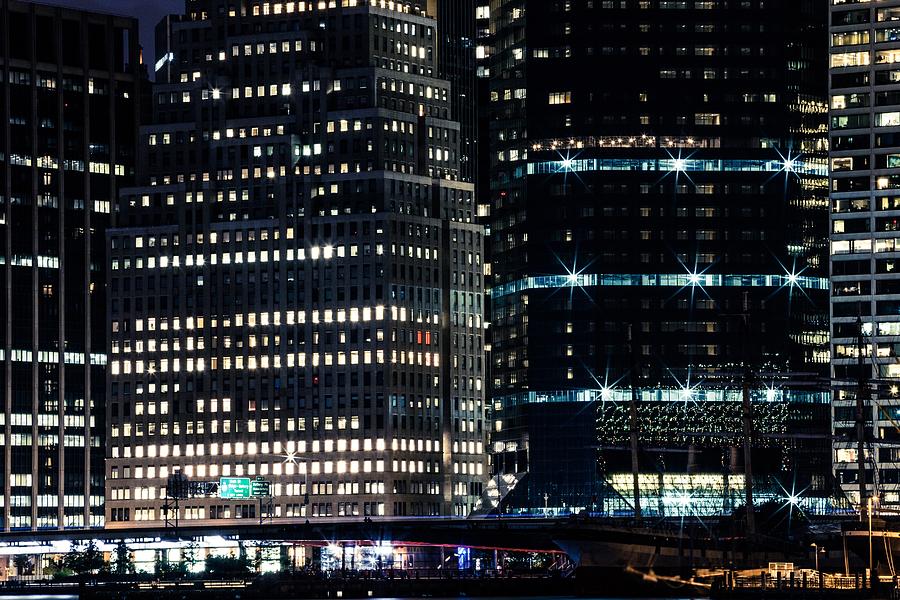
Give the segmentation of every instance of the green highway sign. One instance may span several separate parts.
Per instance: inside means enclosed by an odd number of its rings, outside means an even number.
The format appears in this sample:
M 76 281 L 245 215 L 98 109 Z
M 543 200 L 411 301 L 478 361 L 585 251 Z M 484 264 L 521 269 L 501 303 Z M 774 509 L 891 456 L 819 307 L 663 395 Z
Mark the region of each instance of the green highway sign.
M 226 499 L 247 499 L 251 498 L 251 480 L 248 478 L 224 477 L 219 480 L 219 498 Z
M 250 492 L 251 496 L 256 498 L 263 497 L 270 497 L 271 485 L 270 481 L 265 481 L 262 477 L 258 477 L 250 483 Z

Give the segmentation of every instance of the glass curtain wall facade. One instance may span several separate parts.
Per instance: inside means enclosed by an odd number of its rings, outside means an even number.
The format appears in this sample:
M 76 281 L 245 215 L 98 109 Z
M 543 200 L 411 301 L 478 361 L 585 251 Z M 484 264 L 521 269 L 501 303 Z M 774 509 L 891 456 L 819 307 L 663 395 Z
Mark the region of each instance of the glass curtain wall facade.
M 517 474 L 521 481 L 508 500 L 509 509 L 631 512 L 631 431 L 638 431 L 638 464 L 645 514 L 726 513 L 743 502 L 742 378 L 749 368 L 756 425 L 752 442 L 759 499 L 786 498 L 795 487 L 825 498 L 830 488 L 829 459 L 827 198 L 826 9 L 817 2 L 727 2 L 720 0 L 491 0 L 490 5 L 490 161 L 492 294 L 492 393 L 496 409 L 492 447 L 494 473 Z M 636 401 L 635 427 L 629 414 L 631 399 Z
M 453 101 L 451 105 L 451 119 L 460 123 L 460 176 L 463 181 L 475 182 L 477 177 L 479 148 L 477 127 L 479 106 L 476 87 L 476 55 L 475 10 L 476 0 L 427 0 L 427 11 L 438 21 L 438 76 L 450 82 Z
M 114 218 L 111 210 L 119 188 L 133 183 L 141 73 L 136 20 L 8 0 L 1 0 L 0 11 L 0 281 L 0 438 L 0 531 L 94 527 L 103 527 L 106 342 L 105 232 Z
M 857 396 L 861 377 L 868 389 L 868 398 L 863 398 L 866 495 L 877 494 L 885 506 L 900 504 L 900 455 L 895 445 L 899 435 L 896 416 L 900 407 L 896 386 L 900 383 L 897 338 L 900 333 L 896 247 L 900 210 L 900 94 L 897 90 L 900 73 L 896 63 L 900 61 L 900 2 L 831 2 L 830 108 L 831 120 L 831 183 L 832 369 L 835 380 L 834 408 L 834 466 L 837 480 L 853 503 L 860 502 L 857 433 Z
M 142 186 L 122 193 L 118 210 L 122 227 L 110 233 L 111 341 L 107 511 L 111 527 L 162 522 L 166 480 L 177 471 L 198 482 L 216 482 L 223 477 L 261 477 L 272 483 L 274 498 L 266 517 L 297 520 L 373 516 L 465 515 L 475 506 L 485 480 L 483 325 L 483 229 L 476 224 L 472 184 L 461 182 L 460 124 L 451 117 L 454 98 L 448 81 L 437 77 L 438 23 L 417 4 L 380 1 L 235 3 L 189 0 L 184 15 L 169 18 L 168 48 L 157 60 L 159 80 L 153 91 L 153 125 L 141 129 Z M 256 501 L 221 500 L 215 494 L 182 501 L 178 517 L 198 523 L 261 517 Z

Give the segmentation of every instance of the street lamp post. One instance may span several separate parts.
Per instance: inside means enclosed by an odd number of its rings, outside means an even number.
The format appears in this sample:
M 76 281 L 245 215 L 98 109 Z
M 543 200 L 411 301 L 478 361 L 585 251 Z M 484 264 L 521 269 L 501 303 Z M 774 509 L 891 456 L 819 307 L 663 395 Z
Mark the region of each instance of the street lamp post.
M 823 547 L 821 547 L 815 542 L 810 545 L 814 549 L 815 557 L 815 568 L 817 576 L 817 582 L 820 588 L 821 586 L 822 578 L 822 574 L 820 570 L 819 557 L 820 553 L 824 554 L 827 550 Z
M 308 480 L 309 474 L 309 461 L 306 459 L 297 459 L 297 452 L 289 452 L 282 456 L 284 464 L 289 464 L 296 465 L 300 463 L 304 463 L 304 495 L 303 506 L 306 507 L 309 505 L 310 494 L 309 493 L 309 484 Z

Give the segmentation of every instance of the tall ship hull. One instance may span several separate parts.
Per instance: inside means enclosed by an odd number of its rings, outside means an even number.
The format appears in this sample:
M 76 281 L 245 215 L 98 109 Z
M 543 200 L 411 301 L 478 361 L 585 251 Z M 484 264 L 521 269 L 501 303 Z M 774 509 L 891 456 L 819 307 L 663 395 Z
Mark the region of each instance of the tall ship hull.
M 786 543 L 750 541 L 743 537 L 715 537 L 710 530 L 699 527 L 678 531 L 633 527 L 610 527 L 585 528 L 582 532 L 566 530 L 553 539 L 554 544 L 570 558 L 578 569 L 632 569 L 643 572 L 674 573 L 760 568 L 771 562 L 803 562 L 809 555 L 799 546 Z

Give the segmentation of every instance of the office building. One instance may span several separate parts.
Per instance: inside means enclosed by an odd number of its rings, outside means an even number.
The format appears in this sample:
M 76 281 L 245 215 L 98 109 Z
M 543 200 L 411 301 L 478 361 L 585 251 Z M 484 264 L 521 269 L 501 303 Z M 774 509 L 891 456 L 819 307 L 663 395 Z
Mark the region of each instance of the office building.
M 0 1 L 0 185 L 0 314 L 0 447 L 0 531 L 103 527 L 106 345 L 106 311 L 105 234 L 114 217 L 111 212 L 119 188 L 133 183 L 141 73 L 136 20 L 10 0 Z
M 492 41 L 489 2 L 485 0 L 478 0 L 475 9 L 475 67 L 476 79 L 475 83 L 476 111 L 476 137 L 483 142 L 477 146 L 476 157 L 476 191 L 478 195 L 479 213 L 480 218 L 490 234 L 490 147 L 488 143 L 489 135 L 489 111 L 491 60 Z M 486 251 L 491 247 L 487 244 Z
M 895 25 L 900 16 L 900 2 L 833 2 L 831 8 L 830 102 L 831 182 L 832 368 L 835 381 L 834 406 L 834 462 L 837 481 L 853 503 L 860 502 L 857 421 L 857 400 L 860 378 L 869 391 L 861 397 L 864 425 L 866 496 L 879 495 L 885 506 L 900 504 L 900 456 L 896 447 L 898 432 L 895 414 L 900 407 L 895 380 L 900 382 L 896 337 L 900 332 L 900 286 L 895 249 L 900 211 L 900 92 L 896 91 L 900 75 L 900 32 Z
M 479 153 L 477 128 L 479 107 L 476 83 L 476 0 L 427 0 L 427 12 L 436 18 L 438 35 L 438 76 L 450 82 L 452 95 L 451 110 L 451 119 L 460 123 L 460 177 L 463 181 L 475 182 L 478 168 L 477 158 Z
M 168 18 L 168 44 L 156 59 L 158 81 L 153 90 L 153 124 L 141 129 L 141 184 L 120 195 L 119 228 L 110 233 L 111 337 L 107 515 L 112 527 L 162 522 L 175 516 L 164 508 L 167 480 L 177 472 L 194 482 L 213 484 L 227 477 L 262 478 L 272 483 L 272 506 L 224 498 L 214 492 L 180 500 L 178 516 L 195 522 L 267 518 L 296 520 L 364 516 L 466 515 L 473 509 L 486 478 L 483 359 L 483 228 L 476 224 L 472 184 L 461 181 L 460 124 L 451 117 L 456 99 L 437 69 L 439 26 L 421 5 L 383 1 L 224 3 L 188 0 L 184 14 Z
M 749 367 L 757 432 L 752 441 L 760 499 L 782 498 L 795 487 L 825 498 L 830 488 L 829 461 L 827 201 L 826 8 L 821 3 L 705 0 L 501 0 L 490 3 L 490 140 L 492 308 L 492 395 L 497 408 L 492 445 L 494 473 L 527 474 L 506 501 L 511 509 L 631 511 L 631 430 L 638 430 L 638 459 L 645 514 L 726 512 L 743 502 L 742 378 Z M 637 427 L 632 427 L 628 407 L 637 400 Z

